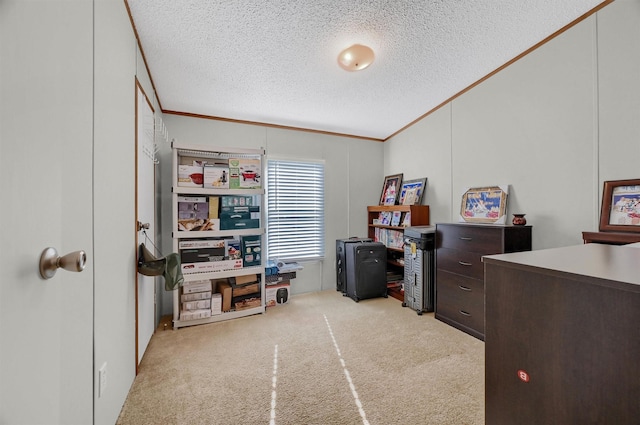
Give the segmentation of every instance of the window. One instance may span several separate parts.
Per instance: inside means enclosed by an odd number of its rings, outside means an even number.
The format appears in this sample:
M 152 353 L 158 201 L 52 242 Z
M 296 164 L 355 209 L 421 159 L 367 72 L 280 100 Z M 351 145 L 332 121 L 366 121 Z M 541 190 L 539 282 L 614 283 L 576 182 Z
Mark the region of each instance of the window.
M 269 258 L 273 259 L 290 260 L 319 259 L 324 257 L 324 163 L 288 160 L 271 160 L 267 161 L 267 246 Z

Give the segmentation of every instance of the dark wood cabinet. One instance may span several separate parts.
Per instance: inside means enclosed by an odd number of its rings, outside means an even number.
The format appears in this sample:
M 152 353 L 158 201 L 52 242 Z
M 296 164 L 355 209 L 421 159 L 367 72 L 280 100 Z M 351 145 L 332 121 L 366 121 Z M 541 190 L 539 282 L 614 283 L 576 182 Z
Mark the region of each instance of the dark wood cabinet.
M 484 267 L 481 258 L 485 255 L 531 250 L 531 240 L 532 230 L 531 226 L 482 225 L 462 223 L 437 223 L 436 228 L 436 290 L 435 313 L 436 318 L 482 340 L 484 339 Z
M 494 425 L 563 424 L 638 424 L 640 416 L 640 275 L 640 248 L 600 244 L 584 244 L 575 246 L 485 257 L 486 330 L 485 335 L 485 403 L 486 423 Z

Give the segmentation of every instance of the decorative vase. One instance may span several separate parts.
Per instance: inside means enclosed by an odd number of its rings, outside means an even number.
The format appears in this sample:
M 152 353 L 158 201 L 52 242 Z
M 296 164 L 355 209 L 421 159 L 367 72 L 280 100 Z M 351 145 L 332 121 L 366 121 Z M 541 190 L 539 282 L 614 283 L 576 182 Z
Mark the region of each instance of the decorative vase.
M 513 214 L 513 216 L 514 216 L 512 221 L 513 225 L 526 225 L 527 221 L 526 223 L 525 215 L 527 214 Z

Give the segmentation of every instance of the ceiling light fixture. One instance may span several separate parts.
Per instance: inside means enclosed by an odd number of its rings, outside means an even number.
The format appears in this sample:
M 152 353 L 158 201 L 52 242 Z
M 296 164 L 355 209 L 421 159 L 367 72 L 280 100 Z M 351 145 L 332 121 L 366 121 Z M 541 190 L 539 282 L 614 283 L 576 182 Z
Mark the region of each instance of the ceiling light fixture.
M 374 52 L 370 47 L 359 44 L 354 44 L 341 52 L 338 56 L 338 62 L 341 68 L 347 71 L 357 71 L 367 68 L 374 60 Z

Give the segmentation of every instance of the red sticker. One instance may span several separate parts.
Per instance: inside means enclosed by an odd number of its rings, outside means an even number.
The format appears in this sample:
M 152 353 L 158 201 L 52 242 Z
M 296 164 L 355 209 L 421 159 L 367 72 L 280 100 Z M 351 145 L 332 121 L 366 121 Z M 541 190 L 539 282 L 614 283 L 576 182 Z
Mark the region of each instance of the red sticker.
M 518 370 L 517 372 L 518 378 L 522 381 L 526 383 L 530 381 L 530 377 L 529 375 L 526 371 L 522 370 Z

